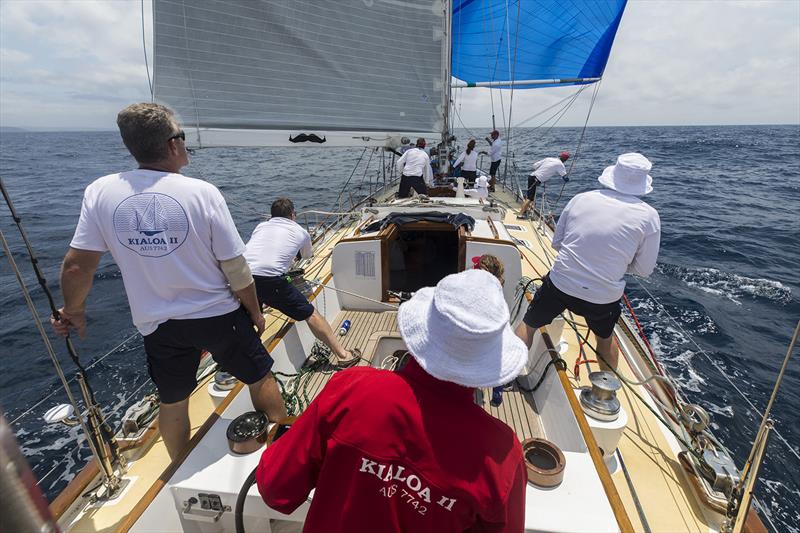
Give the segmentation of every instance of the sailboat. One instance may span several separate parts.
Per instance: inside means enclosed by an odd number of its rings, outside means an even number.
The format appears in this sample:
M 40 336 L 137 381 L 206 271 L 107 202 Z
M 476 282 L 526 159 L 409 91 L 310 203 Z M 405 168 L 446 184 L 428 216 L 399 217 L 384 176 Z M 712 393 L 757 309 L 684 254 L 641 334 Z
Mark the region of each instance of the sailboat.
M 541 277 L 553 262 L 552 220 L 545 200 L 530 220 L 516 220 L 522 196 L 509 148 L 496 192 L 485 199 L 468 197 L 448 179 L 447 155 L 453 147 L 452 87 L 490 87 L 513 90 L 570 85 L 592 85 L 601 80 L 626 1 L 361 0 L 326 2 L 154 0 L 154 98 L 179 112 L 188 143 L 202 149 L 223 146 L 357 146 L 381 155 L 382 169 L 365 198 L 307 220 L 314 237 L 314 257 L 298 264 L 309 299 L 330 324 L 350 323 L 343 345 L 362 350 L 362 364 L 391 370 L 401 364 L 406 351 L 396 323 L 397 309 L 411 292 L 471 266 L 471 258 L 492 253 L 505 265 L 504 294 L 516 326 Z M 622 352 L 616 374 L 601 373 L 588 353 L 592 342 L 581 318 L 566 316 L 537 332 L 524 373 L 506 388 L 500 406 L 491 403 L 492 390 L 478 390 L 474 402 L 515 430 L 534 472 L 526 489 L 526 531 L 764 531 L 747 495 L 758 468 L 743 473 L 713 434 L 708 413 L 685 400 L 659 362 L 631 308 L 614 330 Z M 49 505 L 50 517 L 64 531 L 286 531 L 301 528 L 309 502 L 287 516 L 265 506 L 255 488 L 244 482 L 261 454 L 239 453 L 229 446 L 230 435 L 254 430 L 257 451 L 278 431 L 239 418 L 253 408 L 243 386 L 208 368 L 189 400 L 193 432 L 189 448 L 170 462 L 152 415 L 152 398 L 132 413 L 134 433 L 113 443 L 91 424 L 96 456 Z M 271 354 L 290 414 L 300 415 L 336 371 L 306 326 L 270 312 L 263 341 Z M 405 136 L 434 138 L 442 161 L 441 187 L 456 193 L 399 199 L 393 151 Z M 451 223 L 432 215 L 454 215 L 469 223 Z

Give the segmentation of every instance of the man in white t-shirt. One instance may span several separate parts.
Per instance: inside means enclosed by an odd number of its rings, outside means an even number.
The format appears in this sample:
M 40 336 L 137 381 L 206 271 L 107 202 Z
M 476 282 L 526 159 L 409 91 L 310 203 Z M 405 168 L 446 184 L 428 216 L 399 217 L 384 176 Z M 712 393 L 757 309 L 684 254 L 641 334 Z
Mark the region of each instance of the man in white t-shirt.
M 532 171 L 528 179 L 528 186 L 526 196 L 521 208 L 519 218 L 526 218 L 527 210 L 530 205 L 535 202 L 536 189 L 538 185 L 545 183 L 555 176 L 561 176 L 565 182 L 569 181 L 564 163 L 569 159 L 570 155 L 567 151 L 562 151 L 558 158 L 552 157 L 545 158 L 534 163 Z
M 260 305 L 266 305 L 278 310 L 296 321 L 306 321 L 314 336 L 330 347 L 342 366 L 349 366 L 358 362 L 359 358 L 357 353 L 348 353 L 334 334 L 329 324 L 307 299 L 286 277 L 290 266 L 297 256 L 304 259 L 312 256 L 312 240 L 307 231 L 296 223 L 296 215 L 293 203 L 287 198 L 279 198 L 271 205 L 271 218 L 257 225 L 248 241 L 244 255 L 253 275 Z
M 652 192 L 652 178 L 648 174 L 652 166 L 649 160 L 637 152 L 619 155 L 616 165 L 608 166 L 598 180 L 607 188 L 578 194 L 567 204 L 559 218 L 552 244 L 558 254 L 550 271 L 545 277 L 516 333 L 530 348 L 535 330 L 549 323 L 566 309 L 585 318 L 587 325 L 597 338 L 597 353 L 603 361 L 616 369 L 619 348 L 613 342 L 613 330 L 621 312 L 620 303 L 625 287 L 625 273 L 648 277 L 655 267 L 660 245 L 660 219 L 656 210 L 638 197 Z
M 184 134 L 171 110 L 158 104 L 144 103 L 129 106 L 118 113 L 117 122 L 124 143 L 139 165 L 139 169 L 100 177 L 86 188 L 78 224 L 61 269 L 61 287 L 64 299 L 59 321 L 51 320 L 57 333 L 65 336 L 72 327 L 83 337 L 86 327 L 85 304 L 101 255 L 108 250 L 120 268 L 134 324 L 143 336 L 149 371 L 160 396 L 159 428 L 170 456 L 173 460 L 189 442 L 188 398 L 196 387 L 196 374 L 202 351 L 209 350 L 221 368 L 249 385 L 253 405 L 276 421 L 287 413 L 271 370 L 273 361 L 259 339 L 266 326 L 257 301 L 254 282 L 243 255 L 245 249 L 221 192 L 210 183 L 180 175 L 180 170 L 189 163 Z
M 493 130 L 490 135 L 486 140 L 490 144 L 489 153 L 490 159 L 491 161 L 489 174 L 490 176 L 489 189 L 490 193 L 495 191 L 496 177 L 501 161 L 504 142 L 499 138 L 500 134 L 498 130 Z
M 430 156 L 425 152 L 426 142 L 424 138 L 418 138 L 416 142 L 416 147 L 405 152 L 398 160 L 396 166 L 398 172 L 401 176 L 397 198 L 409 198 L 412 187 L 419 195 L 427 194 L 427 185 L 433 185 L 433 175 L 430 162 Z

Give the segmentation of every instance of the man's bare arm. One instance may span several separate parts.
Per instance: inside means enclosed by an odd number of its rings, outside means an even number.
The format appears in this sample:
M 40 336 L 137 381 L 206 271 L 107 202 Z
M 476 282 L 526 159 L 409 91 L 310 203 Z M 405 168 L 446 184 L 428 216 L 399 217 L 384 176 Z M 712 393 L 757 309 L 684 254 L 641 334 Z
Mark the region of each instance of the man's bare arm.
M 234 291 L 235 294 L 247 311 L 257 328 L 259 336 L 265 331 L 265 320 L 261 311 L 258 300 L 255 287 L 255 282 L 242 289 Z
M 63 336 L 67 334 L 70 328 L 75 328 L 81 337 L 85 336 L 86 323 L 85 314 L 85 303 L 92 286 L 94 276 L 103 252 L 82 250 L 71 248 L 67 251 L 62 265 L 60 279 L 61 288 L 64 299 L 64 306 L 59 310 L 61 317 L 60 321 L 51 320 L 56 332 Z

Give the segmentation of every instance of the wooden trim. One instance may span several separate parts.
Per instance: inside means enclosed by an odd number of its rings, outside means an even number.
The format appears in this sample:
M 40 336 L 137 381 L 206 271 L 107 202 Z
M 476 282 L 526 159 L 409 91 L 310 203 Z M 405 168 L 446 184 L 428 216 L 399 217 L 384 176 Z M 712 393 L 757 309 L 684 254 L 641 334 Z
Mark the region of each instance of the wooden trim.
M 92 458 L 58 495 L 49 505 L 50 512 L 56 520 L 60 518 L 63 513 L 70 508 L 73 503 L 78 500 L 86 488 L 91 482 L 100 472 L 98 464 L 96 460 Z
M 380 240 L 381 238 L 380 234 L 377 235 L 350 237 L 340 239 L 336 244 L 342 243 L 355 242 L 369 241 Z
M 117 527 L 116 532 L 127 532 L 137 521 L 192 451 L 221 416 L 236 396 L 244 387 L 243 382 L 239 382 L 215 409 L 193 436 L 187 446 L 179 455 L 177 459 L 172 461 L 134 507 Z M 272 350 L 282 341 L 284 336 L 294 324 L 287 322 L 273 337 L 267 348 L 268 352 Z M 324 289 L 324 285 L 334 276 L 330 272 L 308 299 L 312 301 Z
M 600 452 L 600 449 L 589 426 L 582 409 L 572 388 L 565 370 L 557 365 L 554 365 L 563 389 L 568 399 L 569 403 L 582 434 L 608 500 L 622 533 L 633 533 L 634 529 L 618 492 Z M 554 345 L 544 326 L 539 331 L 544 341 L 552 360 L 558 359 Z
M 461 225 L 458 229 L 458 271 L 460 272 L 465 270 L 468 268 L 467 263 L 467 255 L 466 251 L 467 245 L 467 235 L 465 226 Z
M 494 239 L 500 239 L 498 231 L 491 217 L 487 215 L 486 220 L 487 222 L 493 235 Z
M 502 239 L 492 239 L 484 237 L 474 236 L 468 236 L 467 240 L 471 242 L 493 244 L 499 244 L 512 246 L 517 248 L 517 245 L 513 242 L 508 240 Z

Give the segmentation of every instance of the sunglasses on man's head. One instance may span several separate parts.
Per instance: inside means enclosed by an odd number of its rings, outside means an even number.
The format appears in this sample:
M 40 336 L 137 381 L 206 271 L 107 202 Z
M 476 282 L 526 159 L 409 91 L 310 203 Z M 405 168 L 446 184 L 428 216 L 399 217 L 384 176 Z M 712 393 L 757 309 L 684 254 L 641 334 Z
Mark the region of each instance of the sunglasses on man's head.
M 185 133 L 182 129 L 178 133 L 168 138 L 168 142 L 169 141 L 180 138 L 181 140 L 185 141 L 186 138 Z

